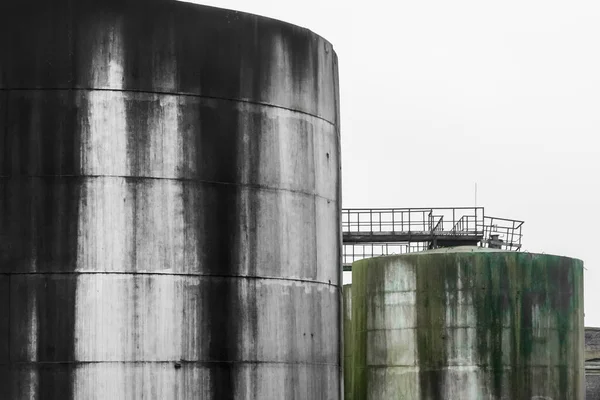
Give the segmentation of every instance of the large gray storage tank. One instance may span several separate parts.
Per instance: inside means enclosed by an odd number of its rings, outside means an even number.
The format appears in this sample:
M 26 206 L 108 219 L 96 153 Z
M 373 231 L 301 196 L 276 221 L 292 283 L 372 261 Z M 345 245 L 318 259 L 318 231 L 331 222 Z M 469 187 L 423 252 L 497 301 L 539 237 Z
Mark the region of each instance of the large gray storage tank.
M 337 63 L 331 44 L 306 29 L 258 16 L 166 0 L 54 0 L 22 0 L 0 4 L 0 345 L 0 398 L 5 399 L 333 399 L 340 397 L 340 157 Z

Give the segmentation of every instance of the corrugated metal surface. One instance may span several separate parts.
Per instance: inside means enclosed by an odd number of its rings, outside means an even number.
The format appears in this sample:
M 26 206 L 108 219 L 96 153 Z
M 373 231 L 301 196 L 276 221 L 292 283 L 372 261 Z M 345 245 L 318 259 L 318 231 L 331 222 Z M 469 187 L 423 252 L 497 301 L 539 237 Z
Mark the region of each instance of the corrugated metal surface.
M 353 400 L 399 398 L 422 399 L 538 399 L 556 400 L 584 398 L 583 343 L 583 265 L 581 261 L 557 256 L 482 250 L 469 248 L 436 251 L 392 257 L 383 257 L 359 261 L 353 264 L 352 304 L 353 344 Z
M 27 1 L 0 6 L 0 207 L 0 343 L 0 398 L 61 399 L 332 399 L 340 396 L 340 171 L 336 57 L 330 44 L 307 30 L 281 22 L 242 13 L 170 1 Z

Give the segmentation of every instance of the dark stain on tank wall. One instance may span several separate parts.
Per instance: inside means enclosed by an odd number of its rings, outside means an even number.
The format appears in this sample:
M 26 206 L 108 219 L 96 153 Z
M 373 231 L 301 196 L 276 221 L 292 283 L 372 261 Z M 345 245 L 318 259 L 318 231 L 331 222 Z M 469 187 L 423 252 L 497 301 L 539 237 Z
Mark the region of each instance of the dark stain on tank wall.
M 74 399 L 74 386 L 75 356 L 74 352 L 75 342 L 75 319 L 76 279 L 73 275 L 44 277 L 36 289 L 37 319 L 37 360 L 40 368 L 36 399 L 56 399 L 61 398 L 67 400 Z
M 214 212 L 191 217 L 189 221 L 198 221 L 198 228 L 188 227 L 196 230 L 199 241 L 196 245 L 201 273 L 211 276 L 223 276 L 205 298 L 206 304 L 212 304 L 205 318 L 207 322 L 210 362 L 221 364 L 212 371 L 211 383 L 212 393 L 215 399 L 235 398 L 236 378 L 240 372 L 242 356 L 239 351 L 242 340 L 242 329 L 258 337 L 257 283 L 255 279 L 242 280 L 226 278 L 244 275 L 257 276 L 257 230 L 273 227 L 258 226 L 257 215 L 267 211 L 261 208 L 260 193 L 256 187 L 227 183 L 241 181 L 243 170 L 248 170 L 250 181 L 257 181 L 261 156 L 260 143 L 263 133 L 263 114 L 258 112 L 248 115 L 237 107 L 228 112 L 220 112 L 203 106 L 197 114 L 200 118 L 195 124 L 198 128 L 195 138 L 196 164 L 201 172 L 218 177 L 217 182 L 199 182 L 199 201 Z M 250 348 L 251 360 L 259 361 L 258 348 Z M 244 298 L 239 292 L 242 284 L 248 288 Z M 254 380 L 252 390 L 258 395 L 258 381 Z M 242 303 L 248 305 L 249 313 L 241 312 Z M 185 212 L 195 212 L 190 204 L 184 206 Z M 258 343 L 247 338 L 243 343 Z M 257 369 L 252 367 L 252 374 L 257 375 Z M 241 134 L 247 135 L 244 139 L 236 136 Z
M 184 93 L 219 98 L 275 104 L 322 117 L 334 123 L 335 114 L 333 86 L 321 84 L 332 82 L 333 70 L 323 70 L 315 53 L 324 51 L 318 46 L 329 46 L 324 40 L 315 38 L 310 31 L 297 27 L 282 26 L 278 21 L 246 15 L 235 11 L 223 10 L 192 4 L 181 3 L 171 4 L 147 5 L 141 15 L 138 7 L 114 6 L 122 18 L 126 44 L 130 58 L 135 61 L 124 68 L 123 72 L 127 82 L 125 89 L 129 90 Z M 273 90 L 290 77 L 293 79 L 286 91 Z M 85 55 L 86 43 L 82 42 L 76 46 L 75 53 Z M 86 87 L 85 76 L 76 84 Z M 289 58 L 289 65 L 284 65 L 282 57 Z M 78 25 L 85 33 L 85 25 L 78 21 Z M 138 37 L 148 37 L 147 41 L 139 42 Z M 281 46 L 274 42 L 274 38 L 280 38 Z M 272 70 L 270 65 L 279 65 L 278 69 Z M 90 13 L 83 9 L 79 14 Z
M 558 382 L 546 382 L 558 386 L 556 391 L 550 387 L 545 388 L 548 394 L 553 394 L 562 398 L 577 398 L 578 388 L 569 385 L 569 374 L 578 372 L 571 369 L 577 362 L 579 341 L 574 334 L 578 329 L 578 294 L 572 289 L 579 290 L 580 284 L 573 281 L 578 272 L 578 261 L 560 257 L 514 253 L 490 253 L 478 259 L 478 264 L 472 266 L 481 272 L 474 275 L 480 291 L 474 291 L 474 304 L 476 308 L 478 349 L 481 365 L 487 365 L 487 372 L 493 383 L 493 394 L 497 399 L 507 395 L 513 398 L 528 398 L 534 395 L 533 387 L 544 387 L 542 382 L 533 383 L 535 358 L 541 356 L 540 350 L 536 350 L 535 326 L 548 318 L 557 328 L 541 326 L 548 344 L 556 343 L 560 347 L 547 349 L 548 355 L 558 370 Z M 502 338 L 502 328 L 508 323 L 511 328 L 510 338 Z M 504 369 L 503 359 L 508 361 L 514 367 L 508 370 Z M 508 359 L 502 354 L 507 351 L 506 347 L 510 348 Z M 501 383 L 508 382 L 508 388 Z
M 237 369 L 239 337 L 239 321 L 237 316 L 241 315 L 239 306 L 241 301 L 238 291 L 241 281 L 234 279 L 226 279 L 213 286 L 206 301 L 208 308 L 209 355 L 210 361 L 221 366 L 211 371 L 211 389 L 214 400 L 220 399 L 227 400 L 235 398 L 235 374 Z M 241 247 L 237 235 L 240 217 L 238 188 L 231 190 L 219 190 L 215 199 L 214 214 L 210 224 L 205 232 L 213 238 L 214 257 L 208 265 L 212 274 L 228 276 L 235 276 L 239 267 Z M 234 165 L 238 164 L 236 158 L 227 160 Z
M 289 59 L 290 63 L 291 76 L 293 77 L 293 91 L 300 93 L 308 88 L 303 87 L 309 83 L 311 91 L 315 94 L 314 103 L 318 105 L 318 97 L 319 89 L 314 85 L 318 85 L 318 79 L 313 75 L 314 71 L 318 71 L 318 57 L 315 56 L 316 52 L 314 48 L 321 43 L 315 40 L 310 40 L 307 36 L 306 31 L 297 28 L 291 35 L 283 37 L 284 43 L 284 48 L 288 53 L 284 55 Z
M 12 240 L 0 242 L 3 268 L 6 272 L 19 273 L 10 277 L 10 313 L 0 317 L 11 320 L 10 345 L 10 366 L 12 378 L 2 384 L 11 388 L 11 398 L 21 398 L 30 389 L 18 377 L 26 376 L 28 368 L 37 378 L 35 399 L 73 399 L 73 377 L 76 279 L 73 275 L 64 273 L 72 272 L 76 266 L 79 207 L 81 195 L 81 178 L 63 177 L 57 175 L 69 163 L 69 168 L 78 169 L 76 156 L 60 160 L 61 151 L 76 151 L 72 146 L 78 146 L 78 132 L 73 116 L 72 98 L 68 97 L 49 99 L 25 93 L 15 95 L 10 107 L 15 107 L 6 129 L 9 148 L 17 150 L 12 155 L 9 170 L 10 178 L 3 179 L 3 197 L 0 214 L 9 218 L 0 225 L 1 236 Z M 52 100 L 58 100 L 59 107 L 52 107 Z M 44 150 L 53 154 L 40 156 Z M 57 140 L 50 144 L 48 137 Z
M 10 156 L 6 150 L 9 142 L 7 124 L 8 114 L 9 90 L 0 90 L 0 179 L 9 176 L 10 160 Z M 2 51 L 1 47 L 0 51 Z
M 122 71 L 127 82 L 126 90 L 187 93 L 213 97 L 255 101 L 274 104 L 319 116 L 336 124 L 335 87 L 331 84 L 335 70 L 323 67 L 322 57 L 335 57 L 331 55 L 314 55 L 332 47 L 325 40 L 316 37 L 308 30 L 283 24 L 278 21 L 226 10 L 166 0 L 145 1 L 142 8 L 137 0 L 122 1 L 106 0 L 101 2 L 93 1 L 56 0 L 51 4 L 38 0 L 22 1 L 20 5 L 6 8 L 6 14 L 15 14 L 19 23 L 10 28 L 12 38 L 4 42 L 6 53 L 19 55 L 4 60 L 0 87 L 40 88 L 92 88 L 92 70 L 86 70 L 85 65 L 89 64 L 90 50 L 99 39 L 90 33 L 90 22 L 101 16 L 120 19 L 124 28 L 124 42 L 132 62 Z M 286 46 L 283 56 L 290 58 L 290 65 L 269 73 L 269 65 L 282 62 L 273 47 L 272 38 L 279 36 Z M 291 75 L 293 81 L 288 91 L 272 90 Z M 33 16 L 29 11 L 33 3 L 38 11 Z
M 80 167 L 81 144 L 79 127 L 80 109 L 77 98 L 78 94 L 71 91 L 11 91 L 9 95 L 11 110 L 8 114 L 5 141 L 6 146 L 1 150 L 5 161 L 1 175 L 20 177 L 34 176 L 77 175 L 81 173 Z
M 559 378 L 559 389 L 561 393 L 565 393 L 569 397 L 574 398 L 577 394 L 576 389 L 569 387 L 569 379 L 571 372 L 568 367 L 577 361 L 577 351 L 579 347 L 584 346 L 579 335 L 575 335 L 575 328 L 580 321 L 578 310 L 583 309 L 583 304 L 579 304 L 580 293 L 582 277 L 579 274 L 583 267 L 573 268 L 572 262 L 566 258 L 562 257 L 557 259 L 552 259 L 553 263 L 548 263 L 552 279 L 551 282 L 556 282 L 557 288 L 550 288 L 551 295 L 549 296 L 550 304 L 553 310 L 556 310 L 556 319 L 558 335 L 558 342 L 562 344 L 571 344 L 568 346 L 561 346 L 559 354 L 560 365 Z
M 50 275 L 43 278 L 43 287 L 38 287 L 37 296 L 37 362 L 60 363 L 59 366 L 49 364 L 45 369 L 42 365 L 38 387 L 38 399 L 55 399 L 60 397 L 66 400 L 73 399 L 75 348 L 75 313 L 77 276 L 69 275 Z M 34 254 L 50 253 L 49 258 L 68 259 L 71 271 L 75 270 L 77 253 L 78 227 L 80 201 L 84 187 L 79 179 L 51 177 L 49 183 L 37 197 L 34 193 L 34 217 L 30 227 L 39 234 L 36 250 L 31 249 Z
M 461 257 L 461 262 L 464 267 L 463 270 L 468 272 L 474 281 L 472 289 L 473 302 L 476 307 L 477 331 L 477 350 L 483 370 L 489 377 L 491 383 L 490 388 L 496 398 L 502 394 L 503 388 L 503 329 L 505 312 L 511 308 L 514 301 L 509 290 L 509 276 L 506 270 L 502 269 L 502 265 L 496 262 L 493 254 L 488 256 L 487 254 L 477 258 Z M 512 359 L 516 353 L 517 349 L 511 345 Z M 515 334 L 513 330 L 511 338 L 512 342 Z
M 237 364 L 239 360 L 238 347 L 240 342 L 238 324 L 240 297 L 238 292 L 240 280 L 228 278 L 239 275 L 240 257 L 244 249 L 241 245 L 244 241 L 239 237 L 242 205 L 240 204 L 241 188 L 235 185 L 216 184 L 202 185 L 199 194 L 201 202 L 213 212 L 197 216 L 200 225 L 196 229 L 199 241 L 196 246 L 201 273 L 211 276 L 222 276 L 227 278 L 216 278 L 208 293 L 203 296 L 203 304 L 206 304 L 206 324 L 200 324 L 200 340 L 209 341 L 208 361 L 215 366 L 210 373 L 210 389 L 213 400 L 222 399 L 227 400 L 235 398 Z M 222 132 L 238 132 L 238 120 L 225 118 L 217 112 L 204 113 L 197 123 L 198 127 L 196 149 L 202 149 L 198 156 L 207 155 L 211 148 L 214 152 L 212 157 L 197 160 L 198 165 L 212 161 L 212 167 L 231 177 L 235 177 L 242 161 L 238 158 L 238 150 Z M 209 337 L 202 337 L 205 332 Z
M 11 110 L 7 123 L 4 140 L 6 147 L 1 150 L 6 160 L 2 174 L 10 177 L 14 185 L 42 185 L 54 176 L 79 174 L 80 135 L 77 124 L 78 114 L 77 106 L 72 92 L 44 93 L 14 91 L 10 95 Z M 12 216 L 19 215 L 23 218 L 33 218 L 30 210 L 8 216 L 2 228 L 10 231 L 2 242 L 7 250 L 0 252 L 1 271 L 71 271 L 75 267 L 76 257 L 76 232 L 62 232 L 69 226 L 59 220 L 39 221 L 46 223 L 45 229 L 51 229 L 49 224 L 53 226 L 52 239 L 57 242 L 51 246 L 44 243 L 33 243 L 38 239 L 33 235 L 42 233 Z M 34 192 L 20 194 L 26 198 L 34 196 Z M 41 214 L 39 218 L 52 219 L 51 215 Z M 70 240 L 58 240 L 62 235 L 67 235 Z M 21 200 L 14 206 L 25 207 Z M 58 179 L 53 182 L 68 182 Z M 43 240 L 51 240 L 50 235 Z M 36 252 L 32 252 L 32 248 L 37 248 Z
M 258 305 L 258 286 L 259 284 L 257 280 L 248 280 L 248 291 L 247 296 L 244 300 L 248 305 L 249 311 L 243 318 L 247 327 L 247 332 L 251 333 L 251 338 L 256 340 L 251 340 L 252 344 L 249 354 L 252 360 L 259 360 L 260 358 L 258 346 L 258 316 L 259 312 Z M 250 374 L 251 378 L 249 385 L 254 399 L 260 399 L 259 389 L 260 377 L 259 379 L 258 370 L 255 366 L 251 366 Z M 250 242 L 249 245 L 253 245 Z
M 504 395 L 517 396 L 519 391 L 531 389 L 522 386 L 529 373 L 527 360 L 531 351 L 523 351 L 528 345 L 520 341 L 521 333 L 521 319 L 517 317 L 524 311 L 523 318 L 527 318 L 527 312 L 520 303 L 523 295 L 517 288 L 518 283 L 511 284 L 511 279 L 519 279 L 511 273 L 510 259 L 505 260 L 503 254 L 484 254 L 470 266 L 474 271 L 476 284 L 473 292 L 474 298 L 473 302 L 476 307 L 478 354 L 481 365 L 485 365 L 485 370 L 492 383 L 490 388 L 495 398 L 500 398 Z M 510 363 L 514 367 L 505 372 L 503 368 L 503 351 L 510 351 Z M 503 329 L 508 313 L 511 329 L 508 341 L 503 341 Z M 503 383 L 507 379 L 510 383 L 510 387 L 504 387 Z
M 419 382 L 422 399 L 440 400 L 444 398 L 445 373 L 444 368 L 447 364 L 446 330 L 446 310 L 445 265 L 441 266 L 435 262 L 431 262 L 425 257 L 420 258 L 414 257 L 416 264 L 415 268 L 416 276 L 416 290 L 417 324 L 416 334 L 417 340 L 417 351 L 419 367 Z M 442 261 L 447 261 L 445 256 Z
M 72 27 L 70 17 L 70 4 L 72 0 L 58 0 L 50 2 L 38 0 L 25 0 L 17 2 L 4 1 L 0 7 L 0 14 L 3 18 L 2 24 L 5 28 L 6 35 L 0 41 L 0 63 L 2 71 L 0 84 L 0 88 L 39 88 L 43 87 L 56 88 L 72 82 L 72 78 L 70 36 Z

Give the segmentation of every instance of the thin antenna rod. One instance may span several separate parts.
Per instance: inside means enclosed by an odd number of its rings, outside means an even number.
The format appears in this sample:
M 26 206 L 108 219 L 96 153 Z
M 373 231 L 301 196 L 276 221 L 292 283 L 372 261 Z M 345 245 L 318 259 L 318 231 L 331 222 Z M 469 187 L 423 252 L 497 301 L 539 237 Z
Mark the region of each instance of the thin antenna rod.
M 477 207 L 477 184 L 475 181 L 475 189 L 474 193 L 475 193 L 474 197 L 475 201 L 475 207 Z

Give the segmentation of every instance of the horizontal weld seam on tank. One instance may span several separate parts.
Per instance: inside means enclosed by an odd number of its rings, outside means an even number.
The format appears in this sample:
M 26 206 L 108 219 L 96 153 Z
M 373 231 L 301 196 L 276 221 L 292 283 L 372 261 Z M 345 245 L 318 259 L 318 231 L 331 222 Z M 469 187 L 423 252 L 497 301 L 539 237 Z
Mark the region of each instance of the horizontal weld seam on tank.
M 415 325 L 411 327 L 401 328 L 387 328 L 367 329 L 359 331 L 355 330 L 357 332 L 389 332 L 396 331 L 415 330 L 419 328 L 425 328 L 430 326 L 428 325 Z M 447 328 L 453 330 L 458 329 L 466 329 L 464 328 L 474 329 L 478 326 L 485 326 L 485 324 L 479 325 L 452 325 Z M 519 331 L 532 331 L 537 330 L 537 328 L 523 328 Z M 551 327 L 542 329 L 546 330 L 557 330 L 562 328 L 556 327 Z M 564 330 L 567 332 L 571 332 L 579 330 L 575 328 L 569 328 Z M 512 326 L 507 324 L 502 326 L 502 328 L 508 328 Z
M 296 361 L 292 362 L 280 361 L 241 360 L 225 361 L 220 360 L 206 361 L 198 361 L 179 359 L 173 360 L 145 361 L 141 360 L 123 361 L 38 361 L 18 361 L 7 363 L 0 363 L 0 366 L 13 365 L 56 365 L 99 364 L 166 364 L 177 363 L 195 365 L 230 364 L 250 364 L 285 365 L 312 365 L 331 366 L 338 367 L 339 363 L 308 362 Z
M 160 276 L 202 277 L 225 278 L 231 278 L 238 279 L 242 278 L 256 280 L 271 280 L 286 281 L 317 284 L 329 286 L 340 286 L 328 282 L 303 279 L 285 278 L 278 277 L 239 275 L 205 274 L 183 273 L 171 273 L 149 272 L 135 272 L 113 271 L 58 271 L 54 272 L 50 271 L 42 272 L 30 271 L 32 272 L 0 272 L 0 275 L 11 276 L 19 276 L 40 275 L 44 276 L 51 275 L 137 275 Z
M 361 367 L 361 369 L 368 369 L 398 367 L 404 368 L 409 367 L 413 367 L 418 370 L 426 372 L 430 371 L 465 370 L 476 370 L 480 368 L 493 366 L 493 363 L 481 363 L 476 365 L 451 365 L 443 367 L 435 367 L 429 368 L 412 364 L 370 364 L 365 367 Z M 583 368 L 577 367 L 569 367 L 569 364 L 554 364 L 554 367 L 564 367 L 568 370 L 580 370 Z M 534 368 L 547 369 L 549 364 L 526 364 L 527 367 Z M 515 367 L 509 364 L 505 364 L 500 369 L 504 371 L 513 371 Z
M 374 293 L 380 294 L 384 294 L 389 293 L 393 294 L 394 293 L 415 293 L 418 291 L 414 290 L 392 290 L 388 291 L 382 290 L 371 290 L 367 293 L 372 294 L 376 294 Z
M 151 94 L 198 98 L 224 101 L 244 103 L 275 108 L 297 113 L 309 116 L 323 121 L 335 127 L 335 122 L 329 121 L 323 117 L 300 110 L 264 102 L 259 102 L 246 99 L 237 99 L 224 97 L 200 95 L 186 92 L 175 92 L 153 91 L 122 89 L 92 88 L 0 88 L 0 91 L 99 91 L 108 92 L 131 93 Z
M 203 180 L 192 178 L 172 178 L 164 177 L 142 176 L 114 175 L 94 175 L 84 174 L 80 175 L 64 174 L 49 175 L 37 174 L 35 175 L 0 175 L 0 179 L 5 179 L 16 180 L 21 179 L 23 180 L 41 178 L 49 178 L 54 179 L 61 178 L 84 179 L 95 178 L 99 179 L 106 178 L 114 178 L 130 180 L 134 181 L 139 180 L 155 180 L 166 181 L 185 182 L 200 183 L 214 185 L 224 185 L 251 188 L 277 192 L 287 192 L 317 197 L 326 200 L 335 202 L 335 199 L 326 197 L 313 192 L 261 185 L 253 184 L 246 184 L 230 182 Z

